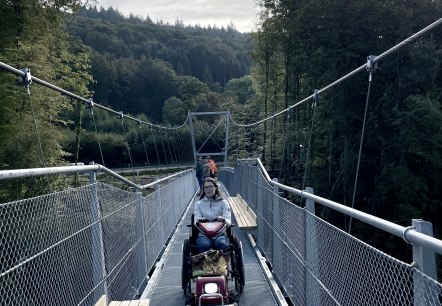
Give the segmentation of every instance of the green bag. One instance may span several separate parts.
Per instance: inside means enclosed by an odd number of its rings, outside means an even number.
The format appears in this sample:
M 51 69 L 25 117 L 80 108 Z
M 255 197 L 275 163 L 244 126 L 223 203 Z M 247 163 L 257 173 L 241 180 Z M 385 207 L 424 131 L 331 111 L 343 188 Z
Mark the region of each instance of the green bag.
M 230 257 L 230 253 L 217 250 L 210 250 L 205 252 L 192 256 L 192 277 L 194 278 L 200 276 L 211 276 L 215 275 L 219 276 L 222 275 L 227 276 Z

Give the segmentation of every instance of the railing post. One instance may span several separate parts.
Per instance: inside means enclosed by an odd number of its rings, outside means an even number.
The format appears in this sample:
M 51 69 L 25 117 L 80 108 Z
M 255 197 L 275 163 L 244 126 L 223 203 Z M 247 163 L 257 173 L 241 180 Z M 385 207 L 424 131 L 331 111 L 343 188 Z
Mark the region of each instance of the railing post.
M 304 277 L 305 275 L 305 299 L 306 297 L 305 306 L 316 305 L 321 305 L 319 286 L 315 280 L 315 279 L 319 277 L 318 250 L 317 252 L 317 236 L 315 222 L 314 218 L 315 214 L 315 205 L 314 201 L 310 199 L 306 199 L 305 226 L 305 245 L 306 267 Z M 310 187 L 306 187 L 305 193 L 314 194 L 314 190 Z
M 144 220 L 143 197 L 141 188 L 136 188 L 136 193 L 138 197 L 136 211 L 137 211 L 136 216 L 136 242 L 142 240 L 138 251 L 137 260 L 139 268 L 137 270 L 138 274 L 138 279 L 140 280 L 140 284 L 144 283 L 144 278 L 147 277 L 148 270 L 147 263 L 147 258 L 146 249 L 147 245 L 145 240 L 144 229 Z M 140 293 L 137 291 L 137 298 L 139 298 Z
M 157 209 L 160 211 L 160 216 L 159 214 L 160 222 L 159 224 L 160 230 L 159 232 L 161 244 L 165 242 L 165 238 L 164 229 L 167 225 L 163 222 L 165 222 L 164 217 L 164 213 L 163 204 L 161 198 L 161 192 L 160 183 L 156 183 L 154 189 L 155 187 L 156 196 L 158 203 Z M 156 180 L 160 179 L 158 178 L 154 179 Z
M 275 259 L 281 261 L 283 259 L 281 251 L 281 243 L 278 236 L 281 232 L 280 227 L 281 229 L 281 221 L 279 205 L 279 187 L 273 184 L 273 198 L 271 203 L 272 205 L 272 210 L 273 214 L 272 221 L 273 225 L 272 248 L 272 265 L 275 267 L 281 267 L 280 263 L 275 263 Z M 273 178 L 272 181 L 278 183 L 278 178 Z M 278 271 L 279 273 L 282 271 Z M 258 228 L 259 231 L 259 225 Z
M 92 201 L 91 206 L 91 219 L 92 223 L 96 223 L 96 226 L 92 226 L 92 235 L 91 240 L 92 258 L 93 280 L 93 288 L 97 287 L 94 293 L 94 301 L 98 301 L 104 294 L 106 297 L 106 305 L 108 298 L 108 291 L 106 277 L 106 265 L 104 253 L 104 245 L 102 228 L 101 217 L 101 210 L 95 183 L 96 183 L 96 171 L 91 171 L 89 176 L 91 189 L 91 197 Z M 90 162 L 90 166 L 94 164 L 94 162 Z M 102 285 L 98 286 L 101 281 Z
M 315 205 L 314 201 L 310 199 L 306 199 L 306 210 L 312 214 L 315 215 Z M 305 192 L 312 194 L 314 194 L 314 192 L 313 188 L 307 186 Z
M 433 251 L 413 243 L 412 249 L 413 253 L 413 261 L 416 265 L 417 269 L 426 275 L 437 281 L 437 275 L 435 255 Z M 422 278 L 416 271 L 413 274 L 414 298 L 414 306 L 427 305 L 426 298 L 437 301 L 441 290 L 437 285 L 432 286 L 429 282 L 425 287 L 421 282 Z M 427 235 L 433 237 L 433 230 L 432 223 L 430 222 L 419 219 L 412 219 L 412 225 L 416 231 Z

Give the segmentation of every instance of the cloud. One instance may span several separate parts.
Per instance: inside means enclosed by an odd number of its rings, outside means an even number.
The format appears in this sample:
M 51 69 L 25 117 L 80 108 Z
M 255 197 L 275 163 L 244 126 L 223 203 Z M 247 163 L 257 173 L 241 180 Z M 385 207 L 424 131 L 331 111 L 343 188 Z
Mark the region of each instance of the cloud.
M 129 15 L 131 13 L 136 16 L 144 17 L 149 16 L 154 22 L 161 20 L 165 22 L 173 23 L 177 20 L 182 20 L 185 25 L 194 25 L 198 24 L 202 26 L 215 25 L 218 27 L 225 26 L 232 22 L 237 30 L 243 32 L 251 32 L 253 28 L 258 10 L 254 6 L 254 0 L 225 0 L 221 1 L 205 0 L 184 0 L 180 1 L 164 0 L 101 0 L 97 5 L 106 8 L 111 6 L 125 15 Z

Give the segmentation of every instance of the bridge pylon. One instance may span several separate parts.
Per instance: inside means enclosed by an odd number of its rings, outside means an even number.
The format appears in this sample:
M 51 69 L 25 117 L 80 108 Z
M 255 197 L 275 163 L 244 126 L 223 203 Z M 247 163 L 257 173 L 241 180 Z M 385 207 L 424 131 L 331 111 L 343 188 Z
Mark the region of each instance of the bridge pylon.
M 227 166 L 228 146 L 229 139 L 230 117 L 230 111 L 206 112 L 190 112 L 190 110 L 188 114 L 189 118 L 189 122 L 191 135 L 192 145 L 194 160 L 201 156 L 224 156 L 224 166 Z M 199 116 L 225 116 L 225 132 L 224 145 L 219 152 L 200 152 L 208 141 L 219 127 L 219 124 L 213 127 L 213 129 L 208 136 L 204 141 L 200 148 L 197 151 L 195 140 L 195 131 L 193 123 L 193 118 Z

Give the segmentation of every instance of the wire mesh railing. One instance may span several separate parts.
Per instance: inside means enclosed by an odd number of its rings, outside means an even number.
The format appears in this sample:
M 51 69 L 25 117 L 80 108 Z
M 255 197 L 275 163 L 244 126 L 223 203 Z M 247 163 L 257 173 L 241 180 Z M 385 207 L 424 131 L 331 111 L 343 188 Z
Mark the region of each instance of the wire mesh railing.
M 264 254 L 271 265 L 275 276 L 286 295 L 294 305 L 441 305 L 442 297 L 442 284 L 438 282 L 435 269 L 435 252 L 441 254 L 439 247 L 442 241 L 429 237 L 432 242 L 431 249 L 420 247 L 427 244 L 425 238 L 413 237 L 413 264 L 405 263 L 381 251 L 354 237 L 316 216 L 311 202 L 303 208 L 280 196 L 277 188 L 283 185 L 271 181 L 259 162 L 249 160 L 238 163 L 234 169 L 221 170 L 218 176 L 231 195 L 239 194 L 257 214 L 257 229 L 255 233 L 257 245 Z M 417 230 L 413 228 L 402 228 L 403 238 L 407 241 L 409 235 Z M 298 190 L 296 194 L 308 199 L 306 191 Z M 425 259 L 419 259 L 420 255 L 415 253 L 425 254 Z M 386 220 L 384 228 L 390 226 Z M 433 268 L 427 267 L 433 263 Z
M 193 171 L 186 171 L 151 185 L 156 189 L 146 197 L 140 192 L 125 191 L 107 184 L 92 181 L 90 185 L 24 200 L 0 204 L 0 305 L 93 305 L 105 294 L 108 300 L 127 300 L 135 298 L 140 294 L 147 282 L 149 272 L 153 267 L 188 204 L 194 195 L 198 186 Z

